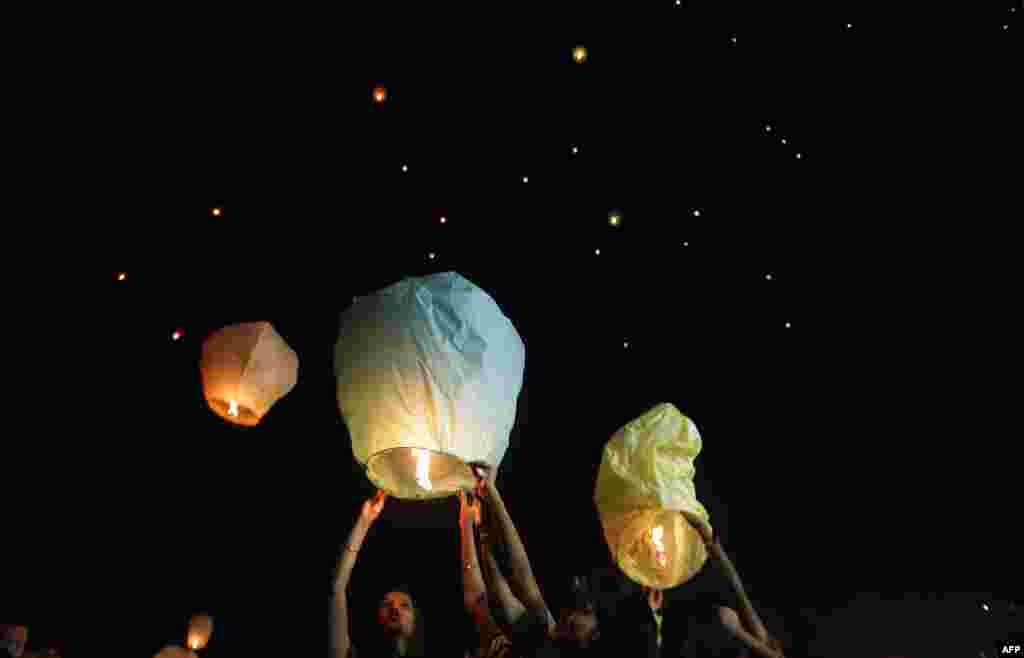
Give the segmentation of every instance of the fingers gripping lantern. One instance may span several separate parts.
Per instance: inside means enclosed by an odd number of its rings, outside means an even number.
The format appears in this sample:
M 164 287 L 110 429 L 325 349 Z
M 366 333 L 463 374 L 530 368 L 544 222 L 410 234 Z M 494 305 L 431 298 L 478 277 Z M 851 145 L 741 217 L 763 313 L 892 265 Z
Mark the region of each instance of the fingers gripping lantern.
M 496 468 L 505 454 L 514 420 L 525 367 L 525 348 L 519 334 L 489 294 L 455 272 L 406 279 L 366 297 L 360 297 L 343 316 L 335 354 L 338 405 L 351 437 L 354 457 L 365 467 L 370 480 L 378 487 L 399 498 L 415 499 L 444 497 L 475 485 L 475 477 L 467 463 L 482 462 Z
M 608 546 L 617 565 L 631 579 L 647 587 L 667 589 L 688 581 L 700 571 L 708 558 L 703 539 L 697 528 L 701 526 L 710 531 L 709 515 L 697 498 L 693 478 L 695 474 L 694 460 L 702 448 L 701 437 L 694 423 L 671 404 L 658 405 L 617 431 L 605 446 L 595 489 L 595 502 Z

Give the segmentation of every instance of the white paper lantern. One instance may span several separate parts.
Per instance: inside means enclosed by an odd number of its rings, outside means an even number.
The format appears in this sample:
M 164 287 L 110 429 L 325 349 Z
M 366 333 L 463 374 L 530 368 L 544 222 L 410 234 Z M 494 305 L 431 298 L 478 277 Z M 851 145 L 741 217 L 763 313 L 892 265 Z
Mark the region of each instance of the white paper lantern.
M 253 322 L 233 325 L 220 329 L 207 338 L 203 345 L 200 366 L 204 395 L 211 410 L 229 422 L 246 426 L 255 426 L 275 403 L 290 392 L 297 382 L 298 356 L 268 322 Z
M 195 615 L 189 622 L 186 643 L 194 652 L 205 648 L 209 641 L 213 631 L 213 618 L 205 614 Z
M 475 483 L 468 463 L 480 461 L 497 468 L 505 454 L 514 420 L 525 367 L 525 348 L 519 334 L 491 296 L 457 273 L 449 272 L 407 279 L 360 299 L 344 314 L 335 356 L 339 410 L 350 432 L 354 457 L 365 467 L 370 481 L 398 498 L 440 498 Z
M 154 658 L 198 658 L 197 654 L 178 646 L 166 646 L 157 653 Z

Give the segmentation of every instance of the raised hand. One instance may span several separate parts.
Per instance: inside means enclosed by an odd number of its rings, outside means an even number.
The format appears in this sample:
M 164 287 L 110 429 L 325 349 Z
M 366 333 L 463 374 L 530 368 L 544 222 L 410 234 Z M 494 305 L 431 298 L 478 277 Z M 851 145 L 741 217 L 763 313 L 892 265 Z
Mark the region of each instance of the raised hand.
M 483 462 L 474 462 L 469 464 L 477 480 L 474 491 L 479 496 L 484 496 L 496 486 L 496 481 L 497 469 Z
M 387 497 L 386 491 L 378 490 L 376 494 L 371 498 L 365 501 L 363 505 L 361 515 L 363 520 L 368 524 L 372 524 L 380 515 Z
M 480 499 L 474 499 L 472 501 L 466 491 L 459 489 L 458 496 L 460 504 L 459 522 L 461 527 L 468 528 L 475 524 L 480 525 L 481 517 Z

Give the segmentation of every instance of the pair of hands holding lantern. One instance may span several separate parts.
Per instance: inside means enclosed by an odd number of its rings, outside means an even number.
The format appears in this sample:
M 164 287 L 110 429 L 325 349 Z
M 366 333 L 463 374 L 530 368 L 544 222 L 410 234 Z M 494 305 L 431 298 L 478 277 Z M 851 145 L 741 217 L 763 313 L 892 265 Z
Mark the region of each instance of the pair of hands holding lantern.
M 496 490 L 495 482 L 496 476 L 496 470 L 485 464 L 474 463 L 469 465 L 478 481 L 471 491 L 459 490 L 460 510 L 460 525 L 464 526 L 468 521 L 472 521 L 476 526 L 480 526 L 482 522 L 482 500 L 491 497 Z
M 547 618 L 549 629 L 554 629 L 555 623 L 537 582 L 524 546 L 496 485 L 496 469 L 484 463 L 475 462 L 469 464 L 477 481 L 472 491 L 460 491 L 460 528 L 471 529 L 473 524 L 484 524 L 480 534 L 482 565 L 489 593 L 504 610 L 506 619 L 515 620 L 527 610 L 537 611 Z M 504 547 L 508 564 L 507 580 L 491 554 L 491 546 L 500 544 Z

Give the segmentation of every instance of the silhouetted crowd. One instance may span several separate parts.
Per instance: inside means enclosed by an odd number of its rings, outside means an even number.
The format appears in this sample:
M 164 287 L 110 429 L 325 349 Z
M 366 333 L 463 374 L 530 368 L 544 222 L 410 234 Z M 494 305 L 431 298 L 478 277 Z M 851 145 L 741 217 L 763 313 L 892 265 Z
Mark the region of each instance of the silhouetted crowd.
M 674 609 L 665 605 L 664 591 L 642 587 L 613 605 L 603 605 L 586 576 L 570 578 L 570 595 L 555 616 L 549 607 L 534 576 L 528 557 L 496 484 L 494 470 L 481 465 L 473 465 L 478 481 L 473 491 L 459 491 L 459 528 L 463 577 L 462 589 L 464 609 L 476 632 L 464 654 L 464 658 L 517 658 L 612 655 L 667 658 L 713 656 L 783 658 L 783 646 L 769 634 L 744 592 L 741 581 L 717 537 L 702 532 L 711 562 L 725 573 L 740 603 L 735 610 L 720 600 L 700 600 Z M 380 515 L 388 496 L 382 490 L 366 501 L 344 547 L 337 567 L 330 617 L 332 658 L 416 658 L 434 655 L 424 643 L 423 614 L 407 587 L 395 587 L 379 600 L 371 628 L 357 629 L 358 649 L 351 636 L 347 591 L 352 571 L 369 529 Z

